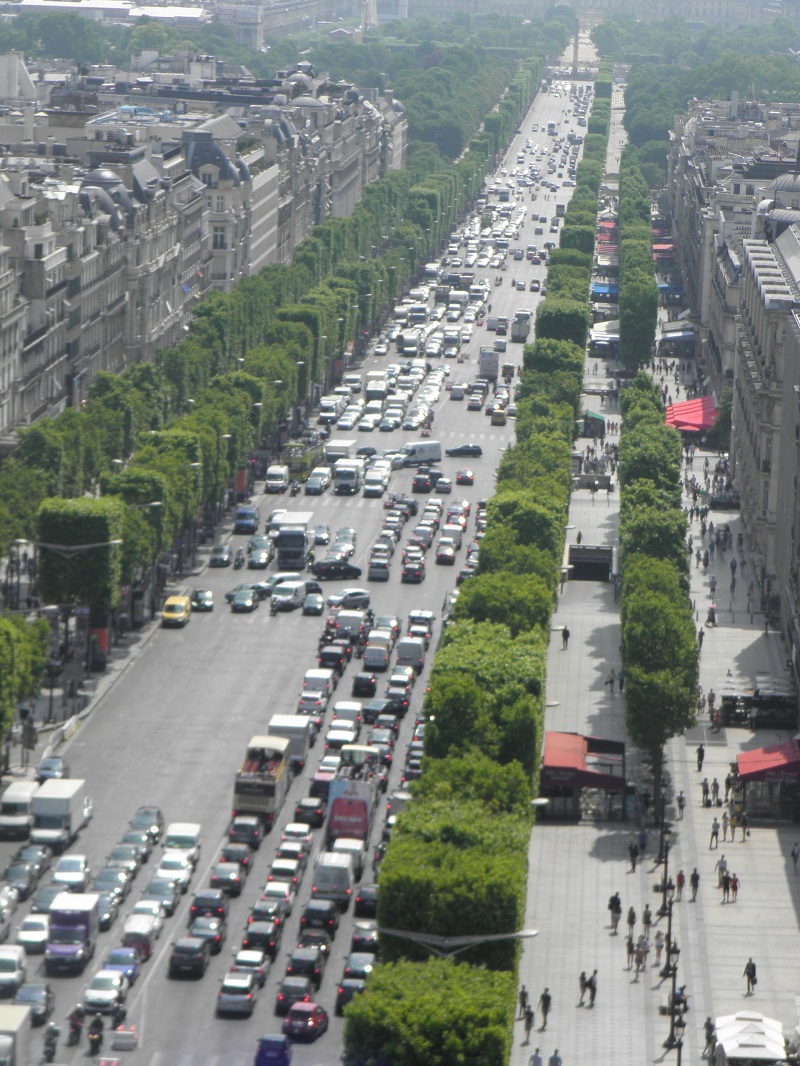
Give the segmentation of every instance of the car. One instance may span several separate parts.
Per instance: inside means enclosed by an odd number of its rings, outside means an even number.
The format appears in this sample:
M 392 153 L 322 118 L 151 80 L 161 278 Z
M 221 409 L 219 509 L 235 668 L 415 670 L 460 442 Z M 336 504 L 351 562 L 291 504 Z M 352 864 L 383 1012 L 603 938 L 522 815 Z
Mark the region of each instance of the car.
M 248 613 L 258 609 L 260 598 L 251 588 L 243 588 L 233 594 L 229 601 L 231 609 L 233 613 Z
M 235 954 L 230 973 L 244 973 L 251 974 L 260 988 L 264 988 L 270 965 L 270 960 L 266 952 L 260 949 L 254 948 L 250 949 L 241 949 Z
M 17 861 L 28 862 L 33 865 L 37 879 L 41 878 L 42 874 L 50 869 L 52 860 L 52 852 L 51 848 L 45 845 L 36 845 L 26 844 L 19 847 L 12 857 L 12 861 Z
M 143 805 L 138 808 L 129 822 L 130 828 L 146 832 L 153 843 L 157 843 L 163 834 L 165 823 L 163 814 L 159 807 L 148 805 Z
M 326 1032 L 329 1025 L 329 1017 L 327 1011 L 321 1006 L 311 1001 L 295 1002 L 290 1008 L 282 1025 L 282 1032 L 294 1040 L 313 1041 Z
M 351 952 L 346 961 L 343 973 L 343 977 L 348 978 L 356 978 L 366 980 L 374 968 L 376 963 L 376 954 L 369 952 Z
M 256 548 L 250 551 L 248 555 L 248 559 L 247 563 L 248 569 L 266 569 L 270 561 L 270 554 L 266 549 Z
M 154 876 L 170 880 L 179 887 L 181 892 L 185 893 L 188 889 L 194 870 L 192 863 L 181 854 L 171 854 L 167 851 L 163 855 Z
M 191 614 L 191 606 L 190 597 L 183 595 L 172 595 L 165 600 L 161 614 L 161 627 L 183 627 L 189 622 Z
M 324 801 L 317 797 L 304 797 L 296 805 L 294 814 L 295 821 L 309 825 L 314 828 L 320 828 L 324 823 L 326 812 L 326 805 Z
M 377 923 L 375 919 L 356 921 L 354 924 L 351 942 L 351 952 L 371 952 L 377 954 L 378 950 L 378 936 Z
M 282 927 L 280 923 L 286 915 L 278 900 L 272 899 L 259 901 L 253 909 L 247 923 L 241 943 L 241 948 L 245 950 L 255 950 L 263 952 L 274 962 L 280 949 L 282 934 Z M 270 919 L 253 917 L 260 913 L 266 913 L 266 907 L 258 905 L 262 903 L 268 904 L 273 911 L 279 911 Z
M 86 855 L 67 854 L 61 857 L 54 868 L 52 878 L 53 884 L 58 884 L 62 890 L 82 892 L 87 888 L 91 877 L 91 873 Z
M 70 770 L 68 765 L 62 757 L 53 755 L 42 758 L 38 764 L 36 769 L 35 776 L 38 783 L 42 783 L 47 780 L 68 778 L 70 775 Z
M 39 914 L 31 914 L 23 918 L 16 935 L 15 943 L 23 947 L 27 954 L 40 954 L 44 952 L 49 933 L 49 919 L 47 915 Z
M 19 900 L 26 900 L 35 889 L 37 879 L 35 867 L 33 863 L 21 861 L 14 861 L 5 869 L 4 878 L 5 882 L 15 890 Z
M 165 914 L 163 909 L 157 901 L 141 899 L 134 904 L 130 914 L 132 916 L 136 915 L 145 916 L 151 918 L 153 922 L 153 929 L 156 939 L 160 936 L 163 929 Z
M 127 980 L 129 985 L 133 985 L 140 973 L 141 957 L 137 949 L 133 947 L 115 947 L 108 951 L 102 965 L 102 969 L 116 971 L 122 974 Z
M 315 562 L 311 568 L 313 574 L 320 580 L 342 579 L 351 580 L 360 578 L 362 573 L 361 568 L 350 563 L 345 558 L 337 557 L 332 557 Z
M 358 978 L 343 978 L 337 988 L 337 992 L 335 1004 L 335 1013 L 339 1016 L 343 1015 L 345 1006 L 357 995 L 363 993 L 366 987 L 365 980 Z
M 45 914 L 49 913 L 53 901 L 57 895 L 64 891 L 64 887 L 60 884 L 50 884 L 40 886 L 35 892 L 32 898 L 31 907 L 31 912 L 37 914 Z
M 449 457 L 482 457 L 482 446 L 472 443 L 463 443 L 452 447 L 445 449 L 445 454 Z
M 251 815 L 238 815 L 233 820 L 228 831 L 228 838 L 230 842 L 247 844 L 254 850 L 259 850 L 263 836 L 263 828 L 259 818 Z
M 209 567 L 227 567 L 231 565 L 232 561 L 232 554 L 230 546 L 226 544 L 224 545 L 216 545 L 212 547 L 209 559 Z
M 301 927 L 300 936 L 298 942 L 298 948 L 308 947 L 312 947 L 320 950 L 325 957 L 327 963 L 330 958 L 333 937 L 326 930 L 309 927 Z
M 45 1024 L 53 1011 L 55 1004 L 55 996 L 49 984 L 44 982 L 26 982 L 19 987 L 13 1000 L 13 1005 L 30 1009 L 31 1026 L 39 1026 Z
M 191 610 L 198 612 L 208 612 L 213 611 L 214 605 L 214 596 L 213 591 L 206 589 L 201 589 L 197 588 L 192 591 L 190 598 Z
M 287 975 L 298 976 L 305 976 L 309 978 L 315 990 L 319 990 L 325 970 L 326 957 L 319 945 L 307 947 L 299 946 L 291 952 L 285 971 Z
M 211 954 L 219 954 L 226 938 L 227 932 L 227 923 L 225 918 L 210 916 L 201 916 L 195 918 L 189 926 L 187 933 L 188 937 L 203 939 L 209 943 Z
M 385 341 L 379 341 L 375 346 L 372 353 L 376 356 L 386 356 L 389 351 L 389 344 Z
M 318 523 L 313 529 L 314 541 L 315 545 L 326 545 L 330 542 L 331 536 L 329 526 L 323 523 Z
M 311 982 L 306 976 L 287 976 L 282 979 L 276 996 L 275 1013 L 280 1016 L 286 1016 L 293 1005 L 302 1002 L 310 1002 L 313 989 Z
M 324 597 L 318 593 L 308 593 L 304 599 L 302 607 L 302 614 L 307 616 L 322 615 L 325 607 Z
M 159 877 L 154 877 L 142 891 L 142 898 L 158 901 L 167 916 L 172 915 L 177 907 L 181 893 L 174 881 Z
M 133 878 L 138 874 L 141 864 L 140 852 L 135 845 L 120 843 L 115 846 L 108 855 L 106 859 L 106 865 L 117 867 L 126 870 Z
M 128 985 L 127 979 L 120 973 L 114 970 L 101 969 L 92 978 L 83 993 L 82 1004 L 85 1011 L 89 1013 L 110 1013 L 116 1006 L 124 1004 L 127 997 Z
M 410 560 L 403 565 L 401 576 L 401 583 L 421 583 L 425 577 L 425 564 L 422 558 L 417 560 Z
M 329 607 L 336 607 L 348 610 L 367 608 L 370 606 L 370 594 L 368 590 L 360 588 L 346 588 L 337 593 L 329 595 L 326 601 Z
M 454 546 L 450 543 L 441 543 L 447 538 L 442 538 L 437 546 L 435 559 L 436 565 L 454 565 L 456 560 L 456 554 Z
M 452 492 L 452 482 L 449 478 L 443 477 L 439 477 L 433 489 L 438 493 L 443 494 L 448 494 Z
M 353 696 L 365 696 L 369 697 L 374 696 L 377 690 L 377 677 L 374 672 L 362 671 L 356 674 L 353 679 L 351 692 Z
M 427 493 L 432 490 L 433 484 L 430 473 L 423 472 L 415 475 L 412 482 L 412 492 L 417 493 Z
M 391 568 L 388 559 L 377 556 L 370 559 L 367 575 L 369 581 L 389 581 L 391 574 Z
M 173 978 L 187 974 L 191 976 L 201 977 L 205 974 L 210 960 L 211 948 L 210 942 L 203 938 L 187 936 L 180 938 L 173 943 L 170 955 L 168 969 L 169 977 Z
M 130 890 L 132 877 L 126 871 L 117 867 L 106 866 L 102 868 L 96 875 L 92 884 L 92 891 L 106 893 L 116 896 L 119 902 L 126 898 Z
M 218 888 L 232 896 L 239 896 L 242 890 L 243 878 L 241 868 L 237 862 L 224 862 L 217 863 L 212 871 L 209 883 L 211 888 Z
M 300 925 L 302 930 L 313 929 L 323 930 L 333 939 L 339 926 L 340 914 L 338 907 L 333 900 L 319 899 L 311 899 L 306 904 L 301 915 Z
M 199 916 L 223 918 L 227 917 L 229 907 L 226 895 L 220 889 L 206 889 L 196 892 L 189 909 L 189 921 Z
M 250 1017 L 255 1007 L 259 986 L 254 974 L 238 971 L 229 971 L 223 978 L 217 996 L 216 1010 L 219 1015 L 238 1015 Z
M 456 485 L 474 485 L 474 473 L 471 469 L 463 468 L 457 472 L 456 479 Z
M 328 486 L 320 476 L 310 476 L 306 481 L 304 487 L 304 495 L 321 495 Z
M 253 856 L 251 847 L 247 843 L 233 842 L 228 842 L 222 847 L 219 858 L 221 862 L 238 863 L 242 877 L 246 877 L 252 868 Z
M 377 911 L 377 905 L 378 885 L 373 883 L 362 885 L 358 888 L 355 898 L 354 905 L 354 916 L 357 918 L 375 918 Z

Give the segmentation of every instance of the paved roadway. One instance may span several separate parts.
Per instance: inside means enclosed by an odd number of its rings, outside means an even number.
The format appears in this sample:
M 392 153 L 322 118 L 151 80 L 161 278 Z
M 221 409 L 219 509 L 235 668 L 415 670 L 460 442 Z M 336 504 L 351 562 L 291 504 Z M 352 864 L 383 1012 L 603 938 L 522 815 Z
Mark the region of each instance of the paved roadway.
M 191 888 L 129 997 L 129 1019 L 139 1028 L 140 1050 L 125 1055 L 125 1062 L 180 1066 L 250 1061 L 258 1034 L 280 1029 L 272 1010 L 281 961 L 268 979 L 251 1020 L 222 1020 L 214 1016 L 215 993 L 268 869 L 279 832 L 266 839 L 242 896 L 231 904 L 227 943 L 201 982 L 168 980 L 166 966 L 171 942 L 185 929 L 187 901 L 193 889 L 204 886 L 229 822 L 233 772 L 251 735 L 262 731 L 272 713 L 292 711 L 306 669 L 314 666 L 321 620 L 296 613 L 272 617 L 264 606 L 249 616 L 231 615 L 223 593 L 247 575 L 228 570 L 209 570 L 186 584 L 212 587 L 218 605 L 211 615 L 195 615 L 186 630 L 154 632 L 66 749 L 73 777 L 86 777 L 95 803 L 95 817 L 72 850 L 86 853 L 94 870 L 124 831 L 134 809 L 144 802 L 161 806 L 167 821 L 190 820 L 203 824 L 203 851 Z M 482 459 L 442 459 L 441 468 L 448 477 L 465 464 L 475 469 L 475 487 L 453 492 L 474 501 L 492 494 L 495 471 L 502 451 L 513 440 L 513 420 L 505 427 L 491 427 L 485 414 L 469 412 L 443 391 L 431 436 L 445 447 L 465 439 L 482 444 Z M 262 520 L 275 505 L 310 509 L 333 529 L 351 524 L 359 531 L 355 562 L 365 568 L 370 546 L 382 524 L 382 500 L 326 496 L 261 499 Z M 435 566 L 431 553 L 426 581 L 418 586 L 401 585 L 399 559 L 388 584 L 371 585 L 376 613 L 395 612 L 403 621 L 411 609 L 431 609 L 438 615 L 456 577 L 453 568 Z M 297 1066 L 338 1060 L 344 1021 L 333 1016 L 336 987 L 349 949 L 352 913 L 342 922 L 318 999 L 331 1013 L 331 1031 L 315 1045 L 295 1049 Z M 511 276 L 544 279 L 545 267 L 509 259 L 502 285 L 491 289 L 492 313 L 512 316 L 515 307 L 535 305 L 538 294 L 511 291 Z M 547 145 L 548 135 L 529 132 L 534 121 L 543 129 L 570 105 L 569 94 L 539 96 L 507 154 L 509 171 L 526 136 Z M 97 966 L 91 966 L 84 977 L 54 979 L 57 1022 L 62 1020 Z M 424 674 L 399 739 L 390 789 L 397 784 L 425 684 Z M 475 378 L 478 348 L 494 336 L 477 328 L 463 364 L 451 361 L 452 382 Z M 294 782 L 277 828 L 291 820 L 295 801 L 307 793 L 307 784 L 323 753 L 318 742 L 304 774 Z M 309 873 L 283 935 L 283 959 L 296 942 L 301 907 L 310 894 Z M 399 431 L 392 434 L 345 434 L 380 448 L 396 447 L 418 434 Z M 126 908 L 110 932 L 101 935 L 97 962 L 117 941 Z M 61 1043 L 57 1060 L 65 1064 L 84 1061 L 86 1045 L 70 1050 Z M 518 243 L 542 243 L 554 235 L 535 237 L 529 211 Z M 393 473 L 390 489 L 410 490 L 411 473 Z M 130 893 L 134 900 L 157 863 L 155 854 Z M 355 661 L 337 689 L 336 697 L 348 699 Z M 534 204 L 541 214 L 554 215 L 554 196 L 545 204 L 541 193 Z M 519 363 L 522 346 L 509 344 L 504 360 Z M 6 861 L 12 846 L 1 844 L 0 859 Z M 380 835 L 383 819 L 376 819 L 372 841 Z M 557 199 L 567 199 L 572 190 L 560 188 Z M 364 369 L 379 366 L 382 360 L 371 358 Z M 333 591 L 345 583 L 333 582 L 325 590 Z M 32 958 L 33 977 L 41 966 Z M 529 191 L 521 202 L 531 208 Z

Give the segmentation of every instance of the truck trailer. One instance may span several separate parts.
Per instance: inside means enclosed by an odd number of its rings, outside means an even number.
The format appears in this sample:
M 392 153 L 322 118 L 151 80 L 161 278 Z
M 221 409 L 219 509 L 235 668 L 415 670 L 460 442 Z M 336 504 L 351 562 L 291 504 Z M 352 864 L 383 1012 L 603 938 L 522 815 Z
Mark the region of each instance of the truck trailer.
M 481 347 L 479 354 L 479 377 L 489 381 L 496 381 L 498 377 L 500 354 L 492 348 L 486 347 Z
M 305 568 L 308 553 L 312 545 L 312 535 L 309 527 L 313 519 L 313 513 L 309 511 L 288 511 L 274 519 L 272 535 L 276 550 L 278 571 L 300 572 Z

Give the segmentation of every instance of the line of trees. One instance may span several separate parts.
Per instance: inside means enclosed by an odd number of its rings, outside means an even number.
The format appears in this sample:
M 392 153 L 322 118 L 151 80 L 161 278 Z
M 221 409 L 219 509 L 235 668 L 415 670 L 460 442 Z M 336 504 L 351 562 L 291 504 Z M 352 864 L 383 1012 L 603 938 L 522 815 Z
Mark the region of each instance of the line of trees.
M 619 546 L 622 575 L 620 608 L 627 731 L 636 744 L 647 753 L 653 765 L 655 802 L 660 803 L 664 744 L 694 723 L 699 664 L 699 654 L 689 593 L 689 556 L 686 545 L 686 517 L 681 505 L 681 442 L 679 432 L 665 424 L 665 411 L 657 386 L 647 375 L 641 373 L 621 395 L 622 430 L 619 448 L 620 510 Z
M 543 737 L 547 644 L 563 554 L 571 486 L 570 456 L 583 376 L 592 250 L 579 250 L 587 225 L 594 234 L 606 139 L 598 133 L 589 139 L 562 234 L 562 249 L 552 253 L 545 310 L 536 319 L 537 340 L 523 349 L 522 395 L 518 407 L 515 443 L 505 451 L 498 470 L 496 494 L 489 500 L 487 531 L 482 541 L 478 572 L 462 587 L 435 658 L 425 708 L 425 774 L 413 787 L 414 801 L 399 817 L 381 869 L 378 926 L 446 937 L 512 934 L 523 927 L 527 890 L 527 854 Z M 462 953 L 459 962 L 430 960 L 427 951 L 404 938 L 381 937 L 382 964 L 370 979 L 368 994 L 357 998 L 346 1009 L 345 1060 L 348 1066 L 390 1061 L 396 1066 L 445 1066 L 458 1061 L 504 1066 L 511 1054 L 519 944 L 513 939 L 483 943 Z
M 626 368 L 635 369 L 645 366 L 651 359 L 655 340 L 658 311 L 658 291 L 654 268 L 651 229 L 651 209 L 648 188 L 638 164 L 635 150 L 625 148 L 621 158 L 619 193 L 619 288 L 620 330 L 619 359 Z

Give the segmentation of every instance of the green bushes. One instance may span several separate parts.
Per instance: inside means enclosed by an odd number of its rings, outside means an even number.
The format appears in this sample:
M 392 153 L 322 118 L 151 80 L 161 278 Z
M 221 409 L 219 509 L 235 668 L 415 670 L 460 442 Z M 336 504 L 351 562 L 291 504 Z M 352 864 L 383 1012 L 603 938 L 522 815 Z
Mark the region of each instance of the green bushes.
M 636 369 L 650 362 L 655 341 L 658 307 L 658 290 L 655 279 L 650 228 L 650 203 L 647 184 L 643 177 L 633 150 L 627 148 L 623 153 L 620 171 L 619 254 L 620 360 L 626 367 Z

